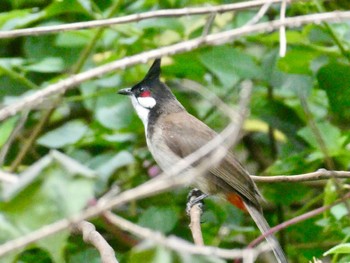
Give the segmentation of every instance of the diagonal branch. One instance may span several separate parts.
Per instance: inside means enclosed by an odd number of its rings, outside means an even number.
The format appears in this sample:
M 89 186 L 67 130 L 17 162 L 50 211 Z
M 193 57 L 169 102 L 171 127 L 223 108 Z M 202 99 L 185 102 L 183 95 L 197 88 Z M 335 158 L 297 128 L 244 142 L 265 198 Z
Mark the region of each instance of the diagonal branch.
M 287 18 L 283 21 L 277 20 L 253 25 L 214 34 L 210 34 L 204 37 L 200 37 L 161 48 L 148 51 L 118 60 L 73 76 L 49 86 L 26 97 L 19 101 L 5 107 L 0 110 L 0 121 L 16 114 L 23 109 L 30 108 L 40 103 L 47 97 L 55 94 L 64 92 L 68 89 L 88 80 L 118 69 L 122 69 L 140 63 L 144 63 L 149 60 L 164 56 L 187 52 L 198 48 L 205 45 L 219 45 L 229 42 L 238 37 L 252 33 L 272 31 L 282 26 L 297 27 L 303 24 L 314 23 L 318 23 L 324 21 L 333 21 L 337 22 L 343 20 L 350 19 L 350 11 L 344 12 L 333 12 L 309 15 Z

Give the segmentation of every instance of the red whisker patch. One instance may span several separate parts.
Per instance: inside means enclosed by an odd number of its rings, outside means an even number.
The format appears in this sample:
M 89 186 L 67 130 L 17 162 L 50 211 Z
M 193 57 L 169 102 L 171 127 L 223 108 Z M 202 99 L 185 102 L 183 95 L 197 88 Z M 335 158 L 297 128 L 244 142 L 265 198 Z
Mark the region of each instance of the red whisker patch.
M 143 91 L 140 95 L 140 97 L 150 97 L 151 96 L 151 92 L 148 90 Z

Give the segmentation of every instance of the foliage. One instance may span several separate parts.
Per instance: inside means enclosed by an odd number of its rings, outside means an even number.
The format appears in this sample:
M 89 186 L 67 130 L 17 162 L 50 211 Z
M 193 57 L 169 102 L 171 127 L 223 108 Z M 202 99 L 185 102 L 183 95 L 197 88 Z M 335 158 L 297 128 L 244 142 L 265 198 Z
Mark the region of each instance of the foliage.
M 348 170 L 350 162 L 349 144 L 350 98 L 350 23 L 343 22 L 331 24 L 311 24 L 295 29 L 287 29 L 288 50 L 285 57 L 279 58 L 279 33 L 275 32 L 245 36 L 225 45 L 200 48 L 191 52 L 164 58 L 162 76 L 188 110 L 219 132 L 227 125 L 227 118 L 199 94 L 189 91 L 184 80 L 189 79 L 209 89 L 222 98 L 228 105 L 236 106 L 241 81 L 251 79 L 254 84 L 250 115 L 245 125 L 242 143 L 236 147 L 235 152 L 251 173 L 272 175 L 307 173 L 323 167 L 336 170 Z M 11 146 L 3 164 L 3 170 L 20 173 L 20 183 L 15 187 L 3 183 L 0 206 L 0 239 L 3 243 L 82 210 L 92 199 L 100 196 L 115 184 L 123 190 L 137 186 L 154 176 L 154 162 L 146 148 L 142 123 L 137 119 L 129 101 L 115 92 L 119 89 L 139 82 L 150 65 L 136 65 L 86 82 L 66 93 L 61 99 L 50 97 L 29 114 L 22 131 Z M 172 18 L 157 18 L 99 29 L 91 29 L 1 40 L 0 61 L 0 98 L 2 105 L 7 105 L 68 76 L 137 53 L 200 36 L 207 21 L 206 15 Z M 164 1 L 70 0 L 55 1 L 51 0 L 19 1 L 3 0 L 0 6 L 0 29 L 5 30 L 63 24 L 131 14 L 165 8 L 177 8 L 206 5 L 209 1 L 171 0 Z M 347 261 L 349 251 L 349 220 L 346 207 L 341 204 L 323 214 L 285 229 L 280 237 L 291 262 L 305 262 L 313 257 Z M 330 204 L 342 195 L 347 187 L 346 182 L 329 181 L 324 184 L 265 184 L 258 185 L 269 204 L 264 214 L 272 226 L 320 206 Z M 185 209 L 187 189 L 180 189 L 128 204 L 118 210 L 118 214 L 143 226 L 180 237 L 191 241 Z M 205 244 L 229 248 L 245 246 L 259 234 L 253 221 L 240 211 L 217 199 L 207 199 L 202 223 Z M 27 248 L 2 258 L 0 262 L 99 262 L 99 254 L 66 231 L 37 242 Z M 145 242 L 139 242 L 132 236 L 117 231 L 97 217 L 93 222 L 115 250 L 118 258 L 123 262 L 224 262 L 220 259 L 193 256 L 176 252 Z M 347 1 L 315 1 L 291 3 L 287 10 L 287 16 L 301 15 L 349 8 Z M 256 9 L 217 15 L 211 31 L 217 32 L 241 26 L 256 14 Z M 20 115 L 0 123 L 0 147 L 4 146 L 11 133 L 19 122 Z M 273 6 L 262 20 L 278 18 L 279 6 Z M 226 1 L 212 0 L 209 4 L 218 5 Z M 30 147 L 20 158 L 26 144 Z

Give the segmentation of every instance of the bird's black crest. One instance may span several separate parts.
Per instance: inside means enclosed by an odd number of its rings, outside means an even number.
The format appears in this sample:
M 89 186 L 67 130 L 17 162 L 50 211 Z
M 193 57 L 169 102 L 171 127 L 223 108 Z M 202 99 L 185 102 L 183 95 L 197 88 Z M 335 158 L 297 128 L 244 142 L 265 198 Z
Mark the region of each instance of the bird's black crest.
M 161 71 L 161 59 L 159 58 L 155 60 L 152 65 L 145 77 L 144 80 L 155 80 L 159 79 Z

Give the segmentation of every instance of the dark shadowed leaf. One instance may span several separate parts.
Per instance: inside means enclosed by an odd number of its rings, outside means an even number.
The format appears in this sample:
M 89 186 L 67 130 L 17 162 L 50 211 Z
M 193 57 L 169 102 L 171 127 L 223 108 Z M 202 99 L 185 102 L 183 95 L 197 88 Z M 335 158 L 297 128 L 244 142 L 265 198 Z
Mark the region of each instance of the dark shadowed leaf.
M 350 66 L 346 64 L 334 63 L 330 63 L 321 68 L 318 73 L 317 77 L 320 88 L 326 91 L 328 99 L 330 104 L 330 108 L 332 112 L 335 119 L 343 124 L 350 120 Z

